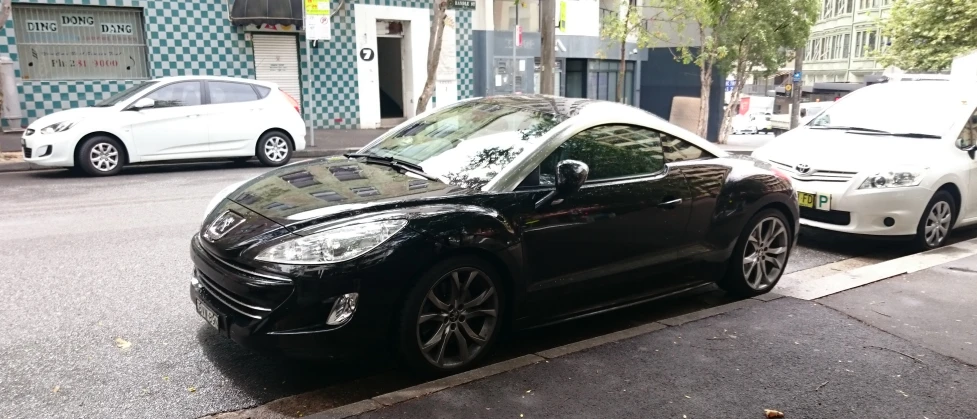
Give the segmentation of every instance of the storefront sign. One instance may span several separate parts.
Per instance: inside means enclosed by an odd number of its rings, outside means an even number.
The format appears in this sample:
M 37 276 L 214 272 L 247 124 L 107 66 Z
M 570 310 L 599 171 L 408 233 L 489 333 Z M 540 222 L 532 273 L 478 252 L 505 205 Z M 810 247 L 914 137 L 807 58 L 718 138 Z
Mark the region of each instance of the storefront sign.
M 95 19 L 93 15 L 79 14 L 61 14 L 60 25 L 66 27 L 90 27 L 95 26 Z
M 329 1 L 313 0 L 305 0 L 305 26 L 307 40 L 326 40 L 331 39 L 331 26 L 330 5 Z
M 27 31 L 30 32 L 55 33 L 58 32 L 58 24 L 56 21 L 42 20 L 27 20 L 26 24 L 27 26 Z
M 124 23 L 101 23 L 100 27 L 102 34 L 113 35 L 131 35 L 135 32 L 132 24 Z
M 455 10 L 475 10 L 476 6 L 476 0 L 448 0 L 448 9 Z

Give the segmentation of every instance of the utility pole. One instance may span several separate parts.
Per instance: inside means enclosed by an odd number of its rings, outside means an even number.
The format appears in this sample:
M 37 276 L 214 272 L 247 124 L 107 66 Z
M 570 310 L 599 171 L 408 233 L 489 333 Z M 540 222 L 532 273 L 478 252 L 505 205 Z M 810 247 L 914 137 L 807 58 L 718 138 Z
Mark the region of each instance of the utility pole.
M 554 95 L 554 90 L 555 51 L 556 21 L 556 9 L 555 0 L 540 0 L 541 16 L 541 60 L 540 93 L 547 95 Z
M 790 128 L 793 129 L 800 125 L 800 121 L 799 114 L 802 95 L 802 87 L 803 63 L 805 51 L 805 47 L 801 47 L 795 50 L 795 64 L 794 71 L 792 75 L 792 88 Z

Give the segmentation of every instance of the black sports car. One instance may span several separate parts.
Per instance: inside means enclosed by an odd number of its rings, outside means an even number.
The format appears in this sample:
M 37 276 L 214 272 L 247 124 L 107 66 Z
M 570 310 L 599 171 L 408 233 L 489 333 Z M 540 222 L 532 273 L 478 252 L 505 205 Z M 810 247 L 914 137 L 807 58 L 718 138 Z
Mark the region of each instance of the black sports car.
M 200 232 L 192 240 L 193 273 L 191 295 L 197 310 L 219 333 L 243 344 L 303 356 L 351 355 L 371 348 L 394 347 L 408 364 L 425 372 L 449 373 L 467 369 L 485 356 L 506 326 L 525 328 L 581 317 L 678 293 L 712 282 L 745 297 L 770 291 L 780 278 L 796 240 L 799 206 L 789 180 L 766 164 L 746 157 L 733 157 L 692 134 L 642 110 L 616 103 L 540 96 L 503 96 L 462 101 L 413 118 L 351 155 L 293 163 L 224 190 L 211 203 Z

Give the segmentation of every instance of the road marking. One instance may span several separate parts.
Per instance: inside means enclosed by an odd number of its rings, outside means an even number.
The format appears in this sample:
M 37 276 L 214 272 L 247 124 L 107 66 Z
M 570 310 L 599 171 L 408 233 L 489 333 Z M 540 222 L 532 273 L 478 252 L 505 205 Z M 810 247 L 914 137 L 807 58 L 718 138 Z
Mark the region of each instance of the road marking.
M 831 265 L 846 264 L 865 264 L 858 267 L 841 272 L 818 277 L 817 273 L 824 273 L 835 268 L 829 265 L 793 273 L 784 277 L 787 281 L 777 285 L 775 292 L 787 296 L 805 300 L 813 300 L 889 278 L 930 268 L 977 254 L 977 239 L 972 239 L 937 249 L 876 263 L 866 263 L 871 259 L 862 257 L 845 260 Z M 808 271 L 821 270 L 817 272 Z

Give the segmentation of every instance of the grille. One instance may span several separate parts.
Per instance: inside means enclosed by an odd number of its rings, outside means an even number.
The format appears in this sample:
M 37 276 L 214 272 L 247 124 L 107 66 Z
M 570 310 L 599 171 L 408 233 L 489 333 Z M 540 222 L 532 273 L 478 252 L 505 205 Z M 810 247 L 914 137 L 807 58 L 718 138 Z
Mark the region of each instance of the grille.
M 233 295 L 233 293 L 217 284 L 216 282 L 199 271 L 197 271 L 197 277 L 199 281 L 212 297 L 218 300 L 226 306 L 239 313 L 248 317 L 256 319 L 260 319 L 271 312 L 271 308 L 259 306 L 252 303 L 246 302 L 241 297 Z
M 793 180 L 804 182 L 814 181 L 825 182 L 847 182 L 855 176 L 857 172 L 838 171 L 828 170 L 812 169 L 806 173 L 799 173 L 794 166 L 785 163 L 774 161 L 770 161 L 780 169 L 787 172 Z
M 25 158 L 31 158 L 33 153 L 32 149 L 27 147 L 24 147 L 23 149 L 23 153 Z
M 194 245 L 195 257 L 202 268 L 221 277 L 211 277 L 201 269 L 195 269 L 195 275 L 204 290 L 211 296 L 230 309 L 244 316 L 255 319 L 261 319 L 268 315 L 272 310 L 286 301 L 293 289 L 293 284 L 287 279 L 249 271 L 229 262 L 219 259 L 195 241 Z M 233 277 L 222 277 L 225 273 Z
M 851 221 L 850 213 L 845 211 L 834 211 L 836 210 L 824 211 L 816 210 L 808 208 L 800 208 L 800 217 L 812 221 L 841 226 L 849 225 Z

